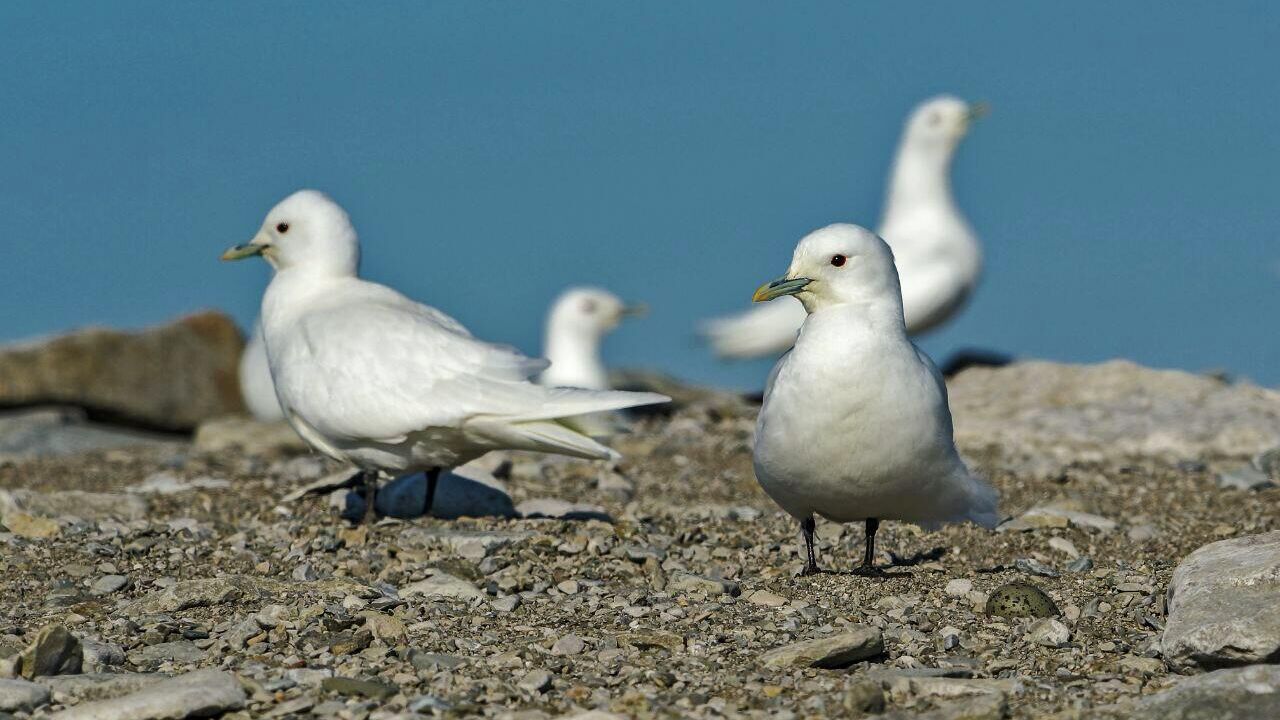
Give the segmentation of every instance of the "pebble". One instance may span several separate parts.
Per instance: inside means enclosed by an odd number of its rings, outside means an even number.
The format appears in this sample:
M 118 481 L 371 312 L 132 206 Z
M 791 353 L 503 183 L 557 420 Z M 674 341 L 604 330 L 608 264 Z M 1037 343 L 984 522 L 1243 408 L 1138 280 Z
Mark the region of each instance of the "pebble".
M 1079 558 L 1080 554 L 1074 543 L 1067 539 L 1062 537 L 1054 537 L 1049 539 L 1048 544 L 1049 547 L 1062 553 L 1073 559 Z
M 947 595 L 955 597 L 966 597 L 973 589 L 973 582 L 968 579 L 952 579 L 944 586 L 944 591 Z
M 534 669 L 525 674 L 518 682 L 518 686 L 522 689 L 530 693 L 541 693 L 551 688 L 553 683 L 553 677 L 550 672 L 542 669 Z
M 761 590 L 756 590 L 747 597 L 747 601 L 752 604 L 768 607 L 779 607 L 787 604 L 788 599 L 767 590 Z
M 551 654 L 562 656 L 577 655 L 581 653 L 585 650 L 585 643 L 582 638 L 575 635 L 567 635 L 556 640 L 551 649 Z
M 380 681 L 335 676 L 324 678 L 320 684 L 321 690 L 338 694 L 365 697 L 375 700 L 385 700 L 395 695 L 399 691 L 396 686 Z
M 90 586 L 90 593 L 96 596 L 108 595 L 123 589 L 128 585 L 129 581 L 127 576 L 115 574 L 102 576 Z
M 1067 643 L 1070 638 L 1070 631 L 1065 624 L 1053 618 L 1042 618 L 1031 625 L 1026 634 L 1027 639 L 1035 644 L 1047 647 L 1059 647 Z

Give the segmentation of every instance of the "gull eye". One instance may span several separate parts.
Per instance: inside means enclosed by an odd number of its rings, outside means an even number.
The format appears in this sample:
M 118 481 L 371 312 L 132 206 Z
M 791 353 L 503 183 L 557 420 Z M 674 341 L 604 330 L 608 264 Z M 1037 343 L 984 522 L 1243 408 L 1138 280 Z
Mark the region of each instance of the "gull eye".
M 929 125 L 934 126 L 939 125 L 942 121 L 942 117 L 941 113 L 937 112 L 933 112 L 928 115 L 928 121 Z
M 288 232 L 290 225 L 286 222 L 282 222 L 277 224 L 275 228 L 277 232 L 283 234 Z
M 586 299 L 581 302 L 581 307 L 584 313 L 589 314 L 593 314 L 596 310 L 596 302 L 591 299 Z
M 831 257 L 830 264 L 833 266 L 838 267 L 842 267 L 845 263 L 847 259 L 845 255 L 837 254 Z

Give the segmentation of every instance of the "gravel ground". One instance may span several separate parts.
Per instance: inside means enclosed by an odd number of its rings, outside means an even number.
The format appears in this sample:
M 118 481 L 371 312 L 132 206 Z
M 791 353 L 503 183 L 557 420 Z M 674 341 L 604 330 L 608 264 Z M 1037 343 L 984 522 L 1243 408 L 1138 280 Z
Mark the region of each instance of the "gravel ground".
M 851 575 L 862 554 L 862 526 L 820 523 L 821 561 L 830 573 L 802 578 L 798 528 L 757 489 L 749 455 L 755 407 L 723 396 L 638 421 L 634 433 L 613 443 L 627 458 L 613 465 L 514 454 L 487 459 L 516 503 L 548 497 L 595 508 L 544 502 L 544 512 L 573 518 L 384 519 L 369 527 L 340 520 L 334 498 L 323 493 L 285 501 L 286 494 L 340 469 L 309 454 L 201 453 L 185 445 L 7 462 L 0 467 L 0 487 L 39 493 L 24 496 L 32 521 L 10 520 L 0 536 L 0 658 L 29 646 L 43 626 L 59 623 L 92 649 L 101 679 L 58 691 L 36 716 L 122 692 L 110 685 L 216 667 L 236 674 L 247 691 L 245 705 L 224 707 L 226 717 L 395 717 L 403 715 L 554 717 L 595 709 L 629 717 L 837 717 L 872 712 L 903 716 L 1025 718 L 1074 713 L 1166 689 L 1176 677 L 1157 654 L 1169 577 L 1181 557 L 1214 540 L 1280 529 L 1280 490 L 1220 490 L 1212 468 L 1237 458 L 1199 458 L 1197 463 L 1118 458 L 1072 465 L 1058 473 L 1025 472 L 962 446 L 970 463 L 1000 490 L 1002 515 L 1017 519 L 1034 507 L 1051 507 L 1020 522 L 1028 529 L 996 532 L 963 525 L 928 533 L 902 523 L 885 522 L 877 543 L 886 578 Z M 990 616 L 987 595 L 1013 581 L 1038 585 L 1062 612 L 1056 620 Z M 851 647 L 827 669 L 775 650 L 796 642 L 836 636 Z M 130 492 L 149 478 L 169 493 Z M 64 505 L 41 514 L 40 502 Z

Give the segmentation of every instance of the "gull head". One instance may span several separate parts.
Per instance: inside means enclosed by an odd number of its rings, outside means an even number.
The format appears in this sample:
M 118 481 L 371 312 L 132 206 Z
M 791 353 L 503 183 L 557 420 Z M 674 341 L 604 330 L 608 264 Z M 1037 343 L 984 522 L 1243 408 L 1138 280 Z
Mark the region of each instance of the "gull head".
M 871 231 L 853 224 L 833 224 L 810 233 L 801 240 L 796 248 L 787 275 L 758 287 L 753 297 L 754 302 L 762 302 L 788 295 L 795 296 L 811 314 L 825 307 L 847 304 L 901 304 L 900 288 L 891 250 L 883 240 Z
M 574 287 L 563 292 L 554 303 L 548 318 L 548 330 L 553 333 L 600 338 L 615 329 L 624 317 L 643 315 L 647 309 L 642 305 L 628 305 L 611 293 L 602 289 L 587 287 Z
M 972 122 L 988 112 L 986 103 L 968 103 L 951 95 L 942 95 L 923 102 L 913 111 L 906 125 L 904 144 L 918 149 L 952 152 L 967 133 Z
M 278 271 L 295 268 L 327 275 L 356 275 L 359 259 L 359 247 L 356 233 L 346 212 L 325 194 L 314 190 L 299 190 L 281 201 L 268 213 L 259 231 L 249 242 L 234 246 L 223 253 L 222 260 L 236 260 L 261 255 Z

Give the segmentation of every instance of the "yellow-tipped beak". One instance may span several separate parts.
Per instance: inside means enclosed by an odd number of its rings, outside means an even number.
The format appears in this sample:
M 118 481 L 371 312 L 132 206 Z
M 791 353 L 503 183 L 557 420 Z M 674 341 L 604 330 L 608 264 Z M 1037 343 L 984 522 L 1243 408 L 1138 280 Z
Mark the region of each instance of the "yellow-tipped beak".
M 755 292 L 752 298 L 753 302 L 763 302 L 772 300 L 785 295 L 795 295 L 801 291 L 813 281 L 808 278 L 789 278 L 783 277 L 760 286 Z
M 971 121 L 979 119 L 989 114 L 991 110 L 989 103 L 984 101 L 970 104 L 967 118 Z
M 252 243 L 239 244 L 227 249 L 219 258 L 223 261 L 231 261 L 238 260 L 254 256 L 261 255 L 269 246 L 265 244 L 256 243 Z
M 620 314 L 621 317 L 643 317 L 647 315 L 649 311 L 648 305 L 641 303 L 626 305 L 621 309 Z

